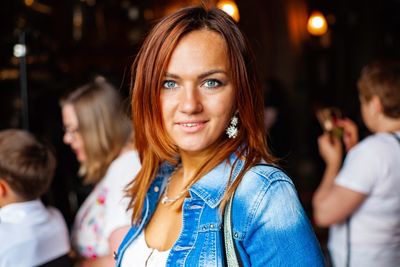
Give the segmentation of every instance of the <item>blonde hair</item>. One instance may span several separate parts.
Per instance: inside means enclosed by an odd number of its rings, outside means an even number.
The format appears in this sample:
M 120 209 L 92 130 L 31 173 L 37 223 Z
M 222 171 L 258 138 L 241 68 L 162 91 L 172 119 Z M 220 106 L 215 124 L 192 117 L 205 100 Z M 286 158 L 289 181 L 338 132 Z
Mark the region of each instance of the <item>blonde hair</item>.
M 103 79 L 98 77 L 94 82 L 82 86 L 76 89 L 61 101 L 61 106 L 68 104 L 72 105 L 77 115 L 79 131 L 82 137 L 86 156 L 86 160 L 82 163 L 81 168 L 82 173 L 85 177 L 85 183 L 96 183 L 102 179 L 111 163 L 119 154 L 131 137 L 131 126 L 129 119 L 123 111 L 121 98 L 114 87 Z
M 132 90 L 132 118 L 135 129 L 135 144 L 141 159 L 142 167 L 129 189 L 131 200 L 130 206 L 133 210 L 133 223 L 138 224 L 141 219 L 145 198 L 148 190 L 157 173 L 160 164 L 165 161 L 175 164 L 179 155 L 177 147 L 170 139 L 163 125 L 160 98 L 162 83 L 171 55 L 181 38 L 192 31 L 206 29 L 218 33 L 226 43 L 233 84 L 235 89 L 236 106 L 240 120 L 238 137 L 230 140 L 225 134 L 221 135 L 213 151 L 199 168 L 193 178 L 192 185 L 216 166 L 228 158 L 230 154 L 237 151 L 238 157 L 245 159 L 244 167 L 238 177 L 225 194 L 221 204 L 223 206 L 235 190 L 248 169 L 262 159 L 268 162 L 274 162 L 273 158 L 267 151 L 266 135 L 263 124 L 263 102 L 261 87 L 258 80 L 254 64 L 254 58 L 246 40 L 233 20 L 221 10 L 213 8 L 209 10 L 204 7 L 193 7 L 181 10 L 165 18 L 155 26 L 145 40 L 132 67 L 134 83 Z

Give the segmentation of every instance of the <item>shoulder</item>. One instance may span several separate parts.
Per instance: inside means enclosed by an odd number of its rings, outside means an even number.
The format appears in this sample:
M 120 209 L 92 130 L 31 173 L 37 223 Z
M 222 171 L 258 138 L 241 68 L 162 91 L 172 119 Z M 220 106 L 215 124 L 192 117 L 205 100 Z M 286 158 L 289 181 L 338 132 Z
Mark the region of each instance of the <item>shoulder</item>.
M 139 157 L 137 151 L 131 150 L 126 152 L 125 152 L 117 157 L 111 164 L 109 168 L 109 171 L 120 171 L 124 170 L 129 171 L 135 170 L 140 168 L 140 162 Z
M 132 150 L 124 153 L 120 155 L 111 163 L 103 180 L 107 185 L 120 187 L 120 184 L 124 186 L 132 180 L 136 175 L 140 169 L 141 165 L 137 152 Z
M 284 221 L 292 223 L 295 220 L 299 220 L 305 215 L 297 195 L 297 192 L 292 181 L 285 172 L 278 168 L 270 165 L 258 165 L 251 168 L 244 176 L 235 194 L 234 203 L 241 212 L 242 222 L 246 225 L 256 225 L 253 223 L 262 223 L 266 220 L 265 216 L 269 216 L 268 220 L 271 222 L 275 221 Z
M 245 175 L 252 178 L 249 179 L 253 179 L 258 178 L 256 179 L 263 183 L 270 184 L 277 181 L 287 182 L 291 184 L 292 184 L 292 182 L 288 175 L 281 169 L 278 167 L 268 164 L 260 164 L 253 166 Z
M 261 255 L 271 253 L 275 256 L 260 255 L 260 261 L 271 259 L 278 261 L 292 259 L 293 263 L 298 260 L 302 259 L 302 262 L 297 262 L 297 266 L 308 266 L 303 262 L 310 261 L 320 262 L 321 258 L 319 247 L 310 223 L 299 200 L 294 184 L 285 172 L 276 167 L 267 165 L 257 165 L 250 169 L 243 178 L 235 194 L 232 209 L 233 230 L 235 234 L 235 238 L 240 240 L 248 253 L 259 251 L 264 244 L 268 244 L 269 252 L 264 251 Z M 303 253 L 305 251 L 309 251 L 309 258 L 305 259 Z M 323 266 L 319 262 L 317 266 Z M 279 253 L 273 254 L 278 251 Z
M 49 219 L 48 221 L 49 225 L 51 223 L 53 227 L 66 232 L 68 231 L 67 228 L 66 222 L 65 222 L 64 218 L 61 213 L 57 208 L 52 207 L 48 207 L 47 210 L 49 215 Z
M 266 164 L 260 164 L 254 166 L 246 172 L 238 188 L 237 194 L 240 195 L 243 193 L 248 193 L 248 191 L 255 192 L 259 192 L 264 195 L 273 184 L 278 184 L 278 186 L 282 185 L 286 186 L 287 185 L 294 188 L 293 183 L 289 177 L 284 171 L 279 168 L 272 165 Z
M 368 167 L 375 168 L 388 161 L 388 159 L 392 157 L 398 148 L 399 146 L 396 139 L 389 133 L 378 133 L 367 137 L 360 142 L 350 150 L 345 160 L 345 166 L 350 164 L 354 165 L 358 163 L 363 165 L 364 167 Z M 368 166 L 364 166 L 366 162 L 368 162 Z
M 50 219 L 44 223 L 36 224 L 9 224 L 4 227 L 0 227 L 0 233 L 1 239 L 7 240 L 7 242 L 0 242 L 0 266 L 37 266 L 50 258 L 54 258 L 67 253 L 70 249 L 68 229 L 65 223 L 58 212 L 56 220 Z M 50 212 L 52 213 L 54 209 Z
M 25 225 L 19 224 L 12 224 L 4 223 L 0 225 L 0 235 L 2 240 L 7 240 L 7 242 L 0 242 L 0 259 L 4 260 L 8 258 L 11 260 L 16 257 L 21 256 L 20 252 L 22 247 L 26 248 L 28 253 L 34 245 L 30 246 L 26 246 L 26 244 L 36 244 L 38 240 L 37 240 L 36 236 L 31 233 L 32 228 Z
M 395 144 L 396 146 L 397 140 L 389 133 L 377 133 L 367 137 L 357 144 L 350 152 L 353 153 L 365 154 L 364 153 L 370 154 L 383 153 L 388 150 L 392 149 Z

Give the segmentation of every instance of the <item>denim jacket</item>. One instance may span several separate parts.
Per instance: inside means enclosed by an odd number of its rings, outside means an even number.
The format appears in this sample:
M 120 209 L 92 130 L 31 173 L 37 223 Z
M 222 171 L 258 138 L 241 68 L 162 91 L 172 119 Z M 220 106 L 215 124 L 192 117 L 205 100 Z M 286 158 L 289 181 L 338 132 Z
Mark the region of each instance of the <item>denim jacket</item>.
M 323 259 L 319 244 L 301 205 L 299 201 L 292 181 L 280 170 L 274 167 L 265 165 L 258 165 L 251 168 L 244 176 L 234 195 L 232 210 L 232 232 L 236 248 L 243 266 L 323 266 Z M 223 245 L 223 230 L 222 215 L 218 207 L 224 194 L 230 176 L 232 165 L 236 158 L 235 154 L 231 154 L 229 161 L 220 164 L 203 177 L 189 189 L 190 196 L 184 200 L 182 210 L 183 223 L 180 235 L 170 251 L 166 266 L 225 266 L 225 257 Z M 165 164 L 160 167 L 159 172 L 148 191 L 143 212 L 143 219 L 140 225 L 132 227 L 123 240 L 116 256 L 116 266 L 121 266 L 121 260 L 127 248 L 146 226 L 150 219 L 162 194 L 167 179 L 173 170 L 171 166 Z M 233 180 L 243 167 L 245 161 L 239 160 L 235 166 L 232 174 Z

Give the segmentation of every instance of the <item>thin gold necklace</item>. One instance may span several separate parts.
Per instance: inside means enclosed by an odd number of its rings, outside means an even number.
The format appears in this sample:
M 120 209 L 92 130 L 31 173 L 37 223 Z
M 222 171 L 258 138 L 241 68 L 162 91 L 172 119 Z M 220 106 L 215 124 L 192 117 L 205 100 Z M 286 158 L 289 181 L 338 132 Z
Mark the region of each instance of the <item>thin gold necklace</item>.
M 184 194 L 188 191 L 188 187 L 183 190 L 177 195 L 173 197 L 168 197 L 168 190 L 170 183 L 171 180 L 175 173 L 180 169 L 181 165 L 182 164 L 178 164 L 174 170 L 169 177 L 167 181 L 167 182 L 162 199 L 161 198 L 161 203 L 165 205 L 169 205 L 172 204 L 182 197 L 184 196 Z

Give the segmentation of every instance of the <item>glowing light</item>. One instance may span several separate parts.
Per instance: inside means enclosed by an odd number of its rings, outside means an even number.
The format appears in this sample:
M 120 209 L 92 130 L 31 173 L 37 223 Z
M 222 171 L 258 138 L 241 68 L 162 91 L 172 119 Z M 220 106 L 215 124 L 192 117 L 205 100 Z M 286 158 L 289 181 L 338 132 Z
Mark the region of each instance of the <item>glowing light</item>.
M 307 27 L 308 32 L 313 35 L 319 36 L 323 35 L 327 32 L 328 28 L 327 22 L 324 16 L 321 12 L 317 11 L 313 11 L 315 12 L 312 12 L 308 20 Z
M 26 55 L 26 46 L 22 44 L 16 44 L 15 46 L 14 44 L 13 52 L 14 56 L 18 58 L 22 57 Z
M 32 6 L 34 2 L 34 0 L 25 0 L 24 2 L 26 6 Z
M 235 2 L 230 0 L 222 0 L 217 3 L 217 7 L 225 12 L 229 15 L 237 22 L 239 21 L 240 17 L 238 8 Z

